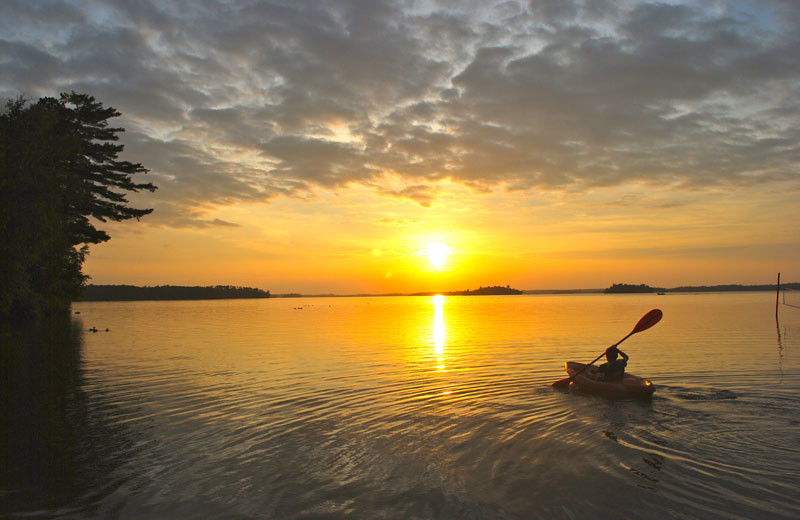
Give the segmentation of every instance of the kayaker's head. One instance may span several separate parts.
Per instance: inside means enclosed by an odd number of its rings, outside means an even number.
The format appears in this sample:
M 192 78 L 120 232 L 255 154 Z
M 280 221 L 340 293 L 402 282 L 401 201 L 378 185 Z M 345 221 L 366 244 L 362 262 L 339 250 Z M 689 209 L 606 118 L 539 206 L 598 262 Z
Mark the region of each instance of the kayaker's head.
M 608 362 L 615 362 L 618 356 L 618 352 L 616 348 L 616 347 L 611 346 L 613 347 L 609 347 L 606 351 L 606 358 Z

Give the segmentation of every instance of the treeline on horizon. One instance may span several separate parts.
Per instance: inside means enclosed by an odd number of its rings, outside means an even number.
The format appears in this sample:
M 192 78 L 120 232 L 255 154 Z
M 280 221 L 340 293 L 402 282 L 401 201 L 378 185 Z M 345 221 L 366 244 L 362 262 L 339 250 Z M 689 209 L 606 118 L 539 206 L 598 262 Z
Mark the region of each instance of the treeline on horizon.
M 684 286 L 666 289 L 667 292 L 725 292 L 748 291 L 776 291 L 776 284 L 752 285 L 747 285 L 729 284 L 727 285 L 705 286 Z M 782 283 L 779 287 L 794 290 L 800 290 L 800 283 Z
M 47 97 L 31 102 L 21 97 L 7 102 L 0 110 L 0 242 L 4 257 L 0 290 L 0 323 L 17 324 L 67 312 L 70 303 L 79 297 L 88 277 L 81 270 L 90 245 L 104 242 L 111 239 L 106 232 L 95 227 L 95 222 L 137 220 L 154 210 L 128 207 L 127 193 L 143 190 L 155 191 L 153 183 L 135 183 L 132 176 L 148 172 L 141 164 L 116 159 L 124 147 L 116 142 L 123 129 L 108 126 L 108 119 L 121 115 L 113 108 L 104 106 L 89 95 L 72 92 L 59 98 Z
M 645 284 L 615 284 L 606 289 L 532 290 L 520 290 L 505 286 L 488 286 L 473 290 L 451 291 L 433 291 L 412 293 L 354 294 L 305 294 L 297 293 L 271 294 L 269 290 L 263 290 L 256 288 L 225 285 L 209 286 L 173 286 L 93 285 L 87 285 L 78 301 L 133 301 L 156 300 L 197 300 L 220 299 L 273 298 L 333 297 L 400 296 L 430 296 L 434 295 L 457 296 L 490 295 L 546 294 L 631 293 L 677 292 L 725 292 L 748 291 L 775 291 L 775 285 L 744 285 L 734 284 L 710 286 L 684 286 L 668 289 L 651 287 Z M 780 284 L 783 289 L 800 290 L 800 283 Z
M 86 286 L 79 301 L 132 301 L 155 300 L 200 300 L 270 298 L 270 291 L 256 288 L 225 285 L 209 286 L 174 286 L 170 285 L 156 286 L 110 285 L 91 285 Z
M 603 292 L 607 294 L 622 293 L 644 293 L 663 292 L 667 290 L 664 288 L 657 288 L 644 284 L 640 284 L 636 285 L 632 284 L 615 283 L 610 287 L 605 289 Z
M 412 295 L 431 295 L 440 294 L 448 296 L 459 296 L 482 295 L 514 295 L 523 294 L 523 291 L 512 288 L 508 285 L 506 286 L 495 286 L 479 287 L 478 289 L 472 290 L 453 291 L 436 293 L 436 292 L 415 293 Z
M 730 284 L 707 286 L 681 286 L 673 288 L 662 288 L 654 287 L 644 284 L 616 284 L 616 283 L 602 291 L 607 294 L 622 293 L 640 293 L 669 292 L 677 293 L 684 292 L 716 292 L 763 291 L 776 291 L 776 284 L 752 285 Z M 785 288 L 793 290 L 800 290 L 800 283 L 787 283 L 781 284 L 781 288 Z

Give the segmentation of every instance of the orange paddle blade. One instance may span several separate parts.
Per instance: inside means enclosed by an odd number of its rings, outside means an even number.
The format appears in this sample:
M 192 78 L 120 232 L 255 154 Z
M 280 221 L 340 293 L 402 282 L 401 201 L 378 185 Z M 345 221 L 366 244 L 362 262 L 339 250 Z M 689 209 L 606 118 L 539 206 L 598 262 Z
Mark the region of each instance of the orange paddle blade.
M 659 309 L 653 309 L 643 316 L 632 330 L 631 334 L 637 333 L 645 330 L 655 325 L 661 320 L 663 316 L 663 312 Z

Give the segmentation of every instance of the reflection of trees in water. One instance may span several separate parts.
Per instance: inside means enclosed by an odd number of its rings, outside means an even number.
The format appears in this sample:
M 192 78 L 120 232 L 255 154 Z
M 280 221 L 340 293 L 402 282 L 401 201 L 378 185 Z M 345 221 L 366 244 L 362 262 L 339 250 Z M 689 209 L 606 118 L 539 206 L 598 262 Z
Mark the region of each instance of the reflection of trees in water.
M 0 421 L 1 439 L 0 457 L 5 471 L 0 472 L 0 513 L 49 510 L 67 508 L 67 511 L 85 510 L 116 487 L 112 474 L 125 460 L 118 451 L 108 448 L 121 445 L 131 446 L 128 429 L 109 421 L 109 412 L 97 413 L 89 403 L 83 387 L 81 322 L 65 318 L 47 327 L 22 331 L 1 331 L 0 354 L 4 372 L 0 388 L 3 397 Z

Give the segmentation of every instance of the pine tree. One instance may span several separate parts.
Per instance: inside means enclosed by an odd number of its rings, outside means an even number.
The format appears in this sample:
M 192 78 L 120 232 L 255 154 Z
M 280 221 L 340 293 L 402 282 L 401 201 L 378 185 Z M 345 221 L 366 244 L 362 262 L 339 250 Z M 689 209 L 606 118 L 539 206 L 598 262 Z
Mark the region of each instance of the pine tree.
M 141 164 L 117 160 L 124 146 L 115 142 L 123 128 L 108 127 L 108 119 L 121 115 L 113 107 L 106 108 L 89 95 L 72 93 L 57 98 L 45 97 L 30 105 L 21 99 L 9 102 L 0 117 L 0 192 L 4 204 L 0 212 L 0 238 L 5 270 L 0 296 L 0 315 L 7 317 L 12 311 L 61 310 L 79 295 L 87 277 L 80 271 L 89 245 L 109 240 L 109 234 L 95 227 L 90 218 L 103 222 L 136 219 L 151 213 L 153 209 L 135 209 L 127 205 L 126 192 L 157 189 L 152 183 L 134 183 L 132 175 L 148 172 Z

